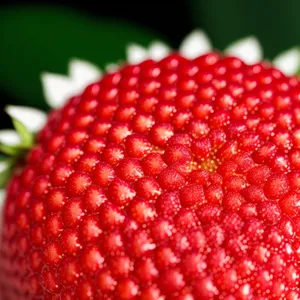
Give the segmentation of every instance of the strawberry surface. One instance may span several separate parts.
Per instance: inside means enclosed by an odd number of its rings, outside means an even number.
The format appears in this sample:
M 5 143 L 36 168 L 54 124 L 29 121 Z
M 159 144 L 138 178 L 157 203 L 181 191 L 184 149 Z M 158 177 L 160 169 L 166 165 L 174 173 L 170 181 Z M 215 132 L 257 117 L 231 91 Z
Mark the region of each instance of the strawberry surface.
M 128 65 L 87 87 L 82 95 L 75 96 L 62 108 L 52 112 L 46 125 L 37 137 L 36 146 L 28 153 L 25 164 L 17 169 L 7 189 L 0 257 L 0 287 L 3 300 L 48 299 L 139 299 L 143 300 L 244 299 L 299 299 L 300 241 L 300 85 L 297 77 L 287 77 L 266 63 L 248 65 L 235 57 L 225 57 L 217 53 L 209 53 L 190 61 L 174 53 L 158 62 L 148 60 L 136 65 Z

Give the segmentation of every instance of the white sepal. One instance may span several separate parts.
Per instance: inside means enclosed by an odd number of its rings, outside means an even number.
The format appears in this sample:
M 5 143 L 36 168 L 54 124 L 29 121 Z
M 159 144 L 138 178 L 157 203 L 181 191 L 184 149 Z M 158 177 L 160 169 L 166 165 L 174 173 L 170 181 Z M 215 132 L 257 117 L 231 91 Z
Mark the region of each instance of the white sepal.
M 4 130 L 0 130 L 0 143 L 10 146 L 15 146 L 20 144 L 21 142 L 21 140 L 19 134 L 18 135 L 17 131 L 10 129 L 2 129 Z
M 274 66 L 280 70 L 286 75 L 289 76 L 294 75 L 299 71 L 300 67 L 300 51 L 298 47 L 296 47 L 285 51 L 274 58 L 273 62 Z
M 4 204 L 6 196 L 6 193 L 4 189 L 0 189 L 0 228 L 2 227 L 3 213 L 4 208 Z
M 119 66 L 117 63 L 110 63 L 106 65 L 105 69 L 107 73 L 112 73 L 118 70 Z
M 42 73 L 41 77 L 42 81 L 43 89 L 46 101 L 50 107 L 54 108 L 58 108 L 63 106 L 70 97 L 76 94 L 78 89 L 74 84 L 71 78 L 67 76 L 57 74 L 47 73 Z
M 78 92 L 82 92 L 83 89 L 88 85 L 96 81 L 101 79 L 102 73 L 100 69 L 91 63 L 90 62 L 78 59 L 72 59 L 69 63 L 69 76 L 71 77 L 72 81 Z
M 155 41 L 151 43 L 149 47 L 149 55 L 153 60 L 158 61 L 166 57 L 170 53 L 171 49 L 164 43 L 160 41 Z
M 256 38 L 251 36 L 250 36 L 237 41 L 227 47 L 224 52 L 228 55 L 237 57 L 243 60 L 248 64 L 254 64 L 258 62 L 262 59 L 262 48 L 260 44 Z
M 211 43 L 206 34 L 202 31 L 198 29 L 196 30 L 195 30 L 185 37 L 181 44 L 179 48 L 179 52 L 185 57 L 191 59 L 193 59 L 208 52 L 212 49 Z
M 147 50 L 143 47 L 137 44 L 129 44 L 126 49 L 127 57 L 127 61 L 131 64 L 138 64 L 147 59 L 148 57 L 149 59 L 149 54 Z
M 9 105 L 7 106 L 6 106 L 5 110 L 10 117 L 16 119 L 22 123 L 29 131 L 34 133 L 37 132 L 42 129 L 42 128 L 45 124 L 47 119 L 47 117 L 46 113 L 38 109 L 29 107 L 21 106 L 15 106 Z

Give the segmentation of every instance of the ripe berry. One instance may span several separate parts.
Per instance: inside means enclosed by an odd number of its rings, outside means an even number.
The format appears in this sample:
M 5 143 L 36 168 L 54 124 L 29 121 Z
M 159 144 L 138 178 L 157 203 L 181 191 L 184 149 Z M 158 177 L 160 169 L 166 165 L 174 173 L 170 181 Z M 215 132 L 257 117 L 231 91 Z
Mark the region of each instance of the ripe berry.
M 36 144 L 11 180 L 7 190 L 0 254 L 0 294 L 4 300 L 29 299 L 225 299 L 298 299 L 300 295 L 299 281 L 300 259 L 300 117 L 300 83 L 297 77 L 290 78 L 264 63 L 249 65 L 237 58 L 210 53 L 190 61 L 175 53 L 157 62 L 148 60 L 136 65 L 125 66 L 87 87 L 81 95 L 71 98 L 67 105 L 52 112 L 48 122 L 37 138 Z

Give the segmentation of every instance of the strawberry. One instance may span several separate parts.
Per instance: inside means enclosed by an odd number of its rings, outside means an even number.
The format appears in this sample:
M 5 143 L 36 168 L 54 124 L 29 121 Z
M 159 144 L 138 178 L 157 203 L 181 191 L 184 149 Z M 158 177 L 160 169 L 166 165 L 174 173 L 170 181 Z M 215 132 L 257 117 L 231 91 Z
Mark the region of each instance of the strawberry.
M 83 93 L 71 98 L 65 106 L 52 112 L 45 126 L 37 136 L 35 147 L 29 152 L 24 163 L 17 169 L 8 186 L 1 245 L 0 284 L 3 300 L 42 299 L 145 299 L 190 299 L 282 299 L 299 300 L 300 237 L 300 83 L 298 78 L 286 76 L 265 62 L 249 65 L 237 58 L 212 52 L 190 60 L 174 53 L 159 61 L 146 60 L 139 64 L 125 66 L 87 87 Z

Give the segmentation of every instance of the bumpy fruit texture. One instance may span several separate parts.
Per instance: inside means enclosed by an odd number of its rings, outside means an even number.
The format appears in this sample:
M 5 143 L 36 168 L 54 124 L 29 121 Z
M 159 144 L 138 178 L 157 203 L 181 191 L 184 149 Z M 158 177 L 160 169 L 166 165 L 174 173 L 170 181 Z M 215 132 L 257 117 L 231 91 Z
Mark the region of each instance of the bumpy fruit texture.
M 211 53 L 190 61 L 173 53 L 158 63 L 150 60 L 137 65 L 125 66 L 120 70 L 87 87 L 83 94 L 72 98 L 65 107 L 51 113 L 47 125 L 39 134 L 37 145 L 29 154 L 25 165 L 16 172 L 8 188 L 2 236 L 0 275 L 2 300 L 43 299 L 139 299 L 143 300 L 168 299 L 186 300 L 199 299 L 280 299 L 299 300 L 300 243 L 300 83 L 298 78 L 287 78 L 279 71 L 264 63 L 248 66 L 238 59 Z

